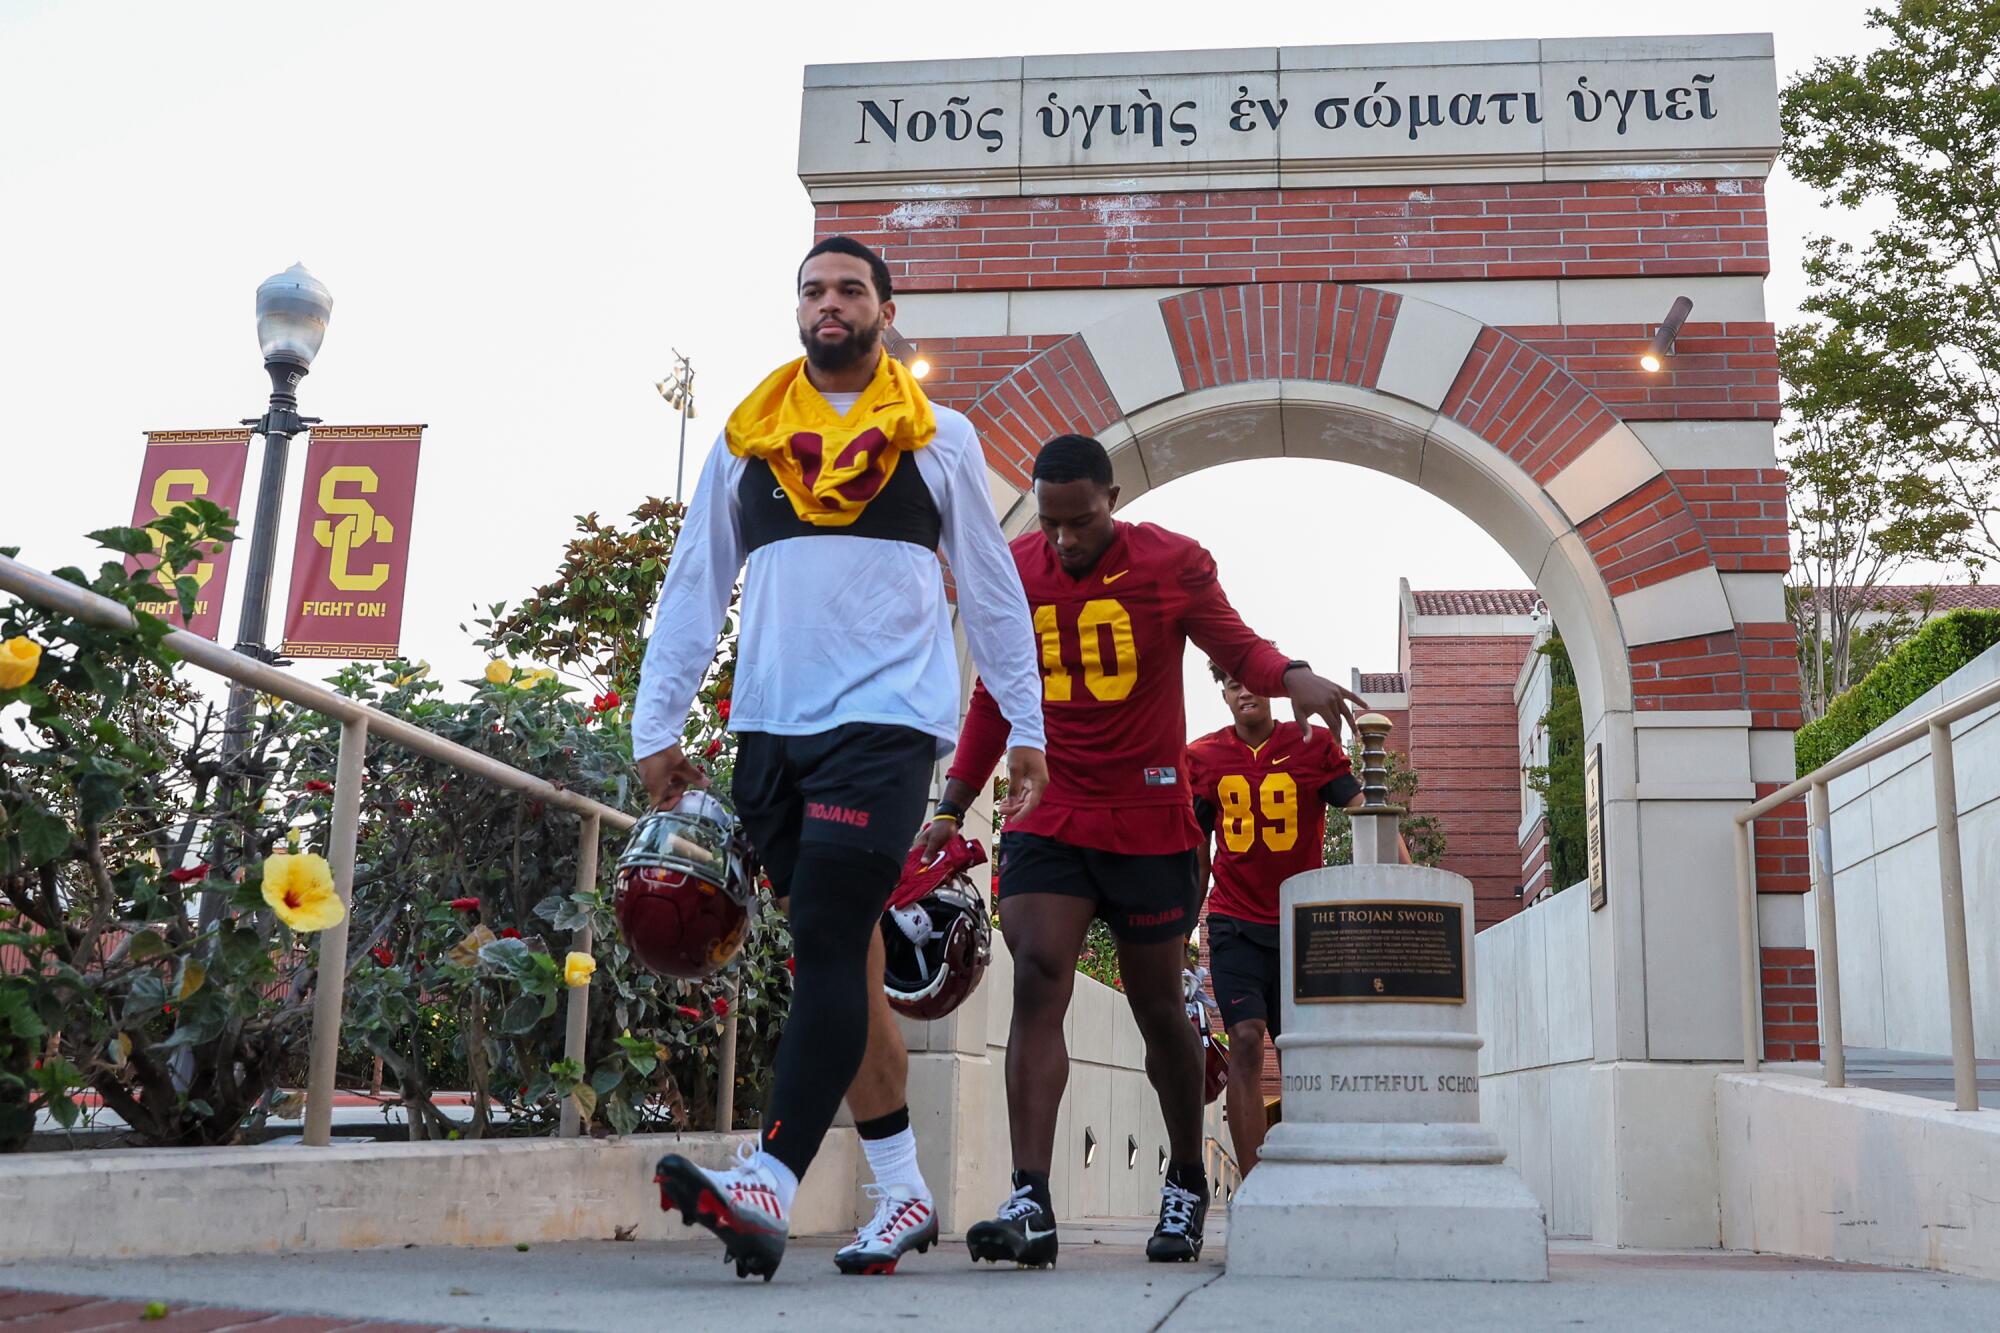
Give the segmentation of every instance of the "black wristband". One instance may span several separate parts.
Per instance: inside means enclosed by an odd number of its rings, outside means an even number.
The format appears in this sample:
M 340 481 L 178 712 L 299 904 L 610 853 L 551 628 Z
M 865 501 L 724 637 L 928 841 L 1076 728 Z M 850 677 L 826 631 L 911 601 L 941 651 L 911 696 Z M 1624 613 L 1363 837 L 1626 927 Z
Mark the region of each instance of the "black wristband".
M 1287 661 L 1285 668 L 1286 673 L 1293 669 L 1300 669 L 1311 670 L 1309 663 L 1304 660 L 1298 659 Z
M 964 808 L 947 798 L 939 798 L 934 808 L 934 818 L 942 817 L 963 823 Z

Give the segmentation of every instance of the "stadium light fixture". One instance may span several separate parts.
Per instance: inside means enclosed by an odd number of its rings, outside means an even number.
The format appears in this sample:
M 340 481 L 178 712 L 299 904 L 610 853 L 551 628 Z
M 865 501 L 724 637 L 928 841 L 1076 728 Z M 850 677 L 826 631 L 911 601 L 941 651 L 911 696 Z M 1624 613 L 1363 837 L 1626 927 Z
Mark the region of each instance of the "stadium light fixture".
M 655 382 L 656 390 L 667 404 L 678 411 L 680 418 L 675 492 L 674 497 L 677 503 L 681 501 L 684 475 L 686 423 L 697 416 L 693 395 L 694 372 L 690 360 L 676 349 L 672 349 L 675 360 L 668 376 Z
M 1681 295 L 1675 299 L 1664 321 L 1660 324 L 1647 348 L 1639 355 L 1640 368 L 1650 374 L 1658 374 L 1671 358 L 1678 334 L 1692 310 L 1692 299 Z

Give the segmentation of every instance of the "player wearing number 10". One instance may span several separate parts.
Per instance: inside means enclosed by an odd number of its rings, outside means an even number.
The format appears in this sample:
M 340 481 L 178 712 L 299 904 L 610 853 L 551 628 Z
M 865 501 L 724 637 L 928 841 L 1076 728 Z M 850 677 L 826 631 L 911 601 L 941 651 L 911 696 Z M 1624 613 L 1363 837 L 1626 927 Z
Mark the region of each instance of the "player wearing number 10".
M 1039 645 L 1051 781 L 1037 809 L 1010 821 L 999 842 L 999 916 L 1014 962 L 1013 1014 L 1006 1073 L 1015 1190 L 995 1219 L 972 1226 L 966 1238 L 974 1258 L 1047 1265 L 1057 1256 L 1049 1177 L 1058 1106 L 1069 1072 L 1062 1027 L 1086 930 L 1094 917 L 1103 918 L 1116 938 L 1126 996 L 1146 1046 L 1146 1069 L 1162 1106 L 1170 1152 L 1159 1225 L 1147 1246 L 1149 1260 L 1198 1259 L 1209 1193 L 1201 1159 L 1202 1053 L 1182 1006 L 1183 947 L 1199 906 L 1194 850 L 1201 840 L 1181 760 L 1186 738 L 1181 662 L 1190 639 L 1234 675 L 1338 726 L 1350 695 L 1273 648 L 1243 623 L 1221 590 L 1214 560 L 1197 542 L 1154 526 L 1113 520 L 1118 491 L 1104 446 L 1086 436 L 1060 436 L 1043 445 L 1033 471 L 1040 529 L 1012 542 Z M 941 847 L 965 806 L 991 775 L 1005 739 L 1005 723 L 983 684 L 976 688 L 928 847 Z

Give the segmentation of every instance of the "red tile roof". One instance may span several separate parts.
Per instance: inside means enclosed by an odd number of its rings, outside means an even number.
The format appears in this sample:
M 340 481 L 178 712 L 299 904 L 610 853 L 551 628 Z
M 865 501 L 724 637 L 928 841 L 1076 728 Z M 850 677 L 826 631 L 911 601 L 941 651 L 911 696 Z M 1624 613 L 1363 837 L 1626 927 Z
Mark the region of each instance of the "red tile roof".
M 1451 616 L 1520 616 L 1532 614 L 1539 597 L 1534 589 L 1489 589 L 1485 590 L 1412 590 L 1416 613 L 1420 615 Z
M 1407 679 L 1403 672 L 1384 672 L 1382 673 L 1358 673 L 1358 692 L 1364 695 L 1394 694 L 1407 692 Z
M 1932 614 L 1941 614 L 1962 609 L 2000 609 L 2000 585 L 1880 585 L 1870 595 L 1870 608 L 1881 610 L 1904 608 L 1915 611 L 1927 595 L 1932 598 Z

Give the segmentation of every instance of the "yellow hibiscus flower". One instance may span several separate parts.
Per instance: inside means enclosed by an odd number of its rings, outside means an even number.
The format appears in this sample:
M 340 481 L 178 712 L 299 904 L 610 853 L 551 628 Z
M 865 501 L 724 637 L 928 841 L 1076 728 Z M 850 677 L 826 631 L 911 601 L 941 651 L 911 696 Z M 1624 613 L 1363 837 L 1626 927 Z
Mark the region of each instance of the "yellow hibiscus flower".
M 42 652 L 41 647 L 25 636 L 15 636 L 0 643 L 0 689 L 15 689 L 27 684 L 36 674 Z
M 422 680 L 429 674 L 431 667 L 427 660 L 418 662 L 409 672 L 397 676 L 393 682 L 393 686 L 399 688 L 410 683 Z
M 489 662 L 484 672 L 484 677 L 489 684 L 497 686 L 506 684 L 513 677 L 514 669 L 510 663 L 500 659 L 496 659 Z
M 286 925 L 296 932 L 309 933 L 332 927 L 344 919 L 346 913 L 336 891 L 330 867 L 325 858 L 315 853 L 275 853 L 265 860 L 262 881 L 262 896 Z
M 565 986 L 574 988 L 588 985 L 596 967 L 595 960 L 591 954 L 571 950 L 566 956 L 563 972 Z
M 535 668 L 522 673 L 514 682 L 516 688 L 525 690 L 532 689 L 545 681 L 554 679 L 556 674 L 552 669 L 542 668 Z

